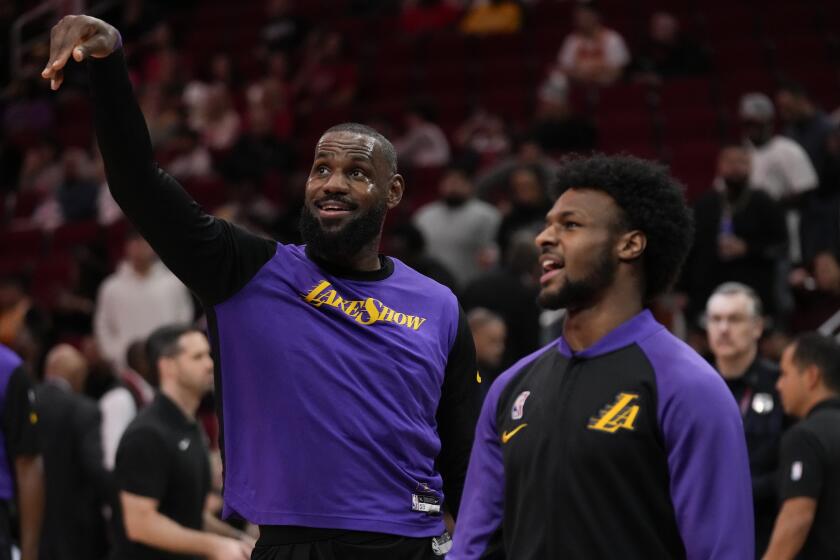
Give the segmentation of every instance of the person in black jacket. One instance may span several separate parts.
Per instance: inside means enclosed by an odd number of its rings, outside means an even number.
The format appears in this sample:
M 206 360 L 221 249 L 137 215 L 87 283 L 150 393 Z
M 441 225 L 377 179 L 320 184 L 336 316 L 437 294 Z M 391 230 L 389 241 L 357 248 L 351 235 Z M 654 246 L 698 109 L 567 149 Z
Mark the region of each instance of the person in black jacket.
M 72 346 L 61 344 L 52 349 L 47 356 L 45 364 L 45 380 L 35 391 L 41 406 L 41 424 L 46 485 L 46 507 L 40 554 L 41 560 L 102 559 L 106 552 L 106 527 L 102 512 L 108 496 L 108 476 L 103 466 L 101 435 L 101 415 L 95 402 L 81 395 L 87 373 L 87 365 L 82 355 Z
M 777 510 L 776 475 L 780 439 L 786 423 L 785 418 L 775 386 L 779 373 L 777 365 L 758 356 L 758 343 L 764 327 L 761 302 L 754 290 L 743 284 L 728 282 L 718 287 L 708 301 L 706 308 L 706 327 L 709 345 L 714 358 L 714 366 L 726 382 L 737 402 L 743 419 L 751 468 L 756 536 L 756 557 L 760 558 L 767 546 Z
M 721 151 L 718 161 L 718 176 L 711 190 L 698 200 L 694 208 L 696 231 L 695 240 L 683 277 L 683 284 L 689 296 L 689 317 L 696 320 L 715 287 L 726 281 L 737 281 L 748 285 L 757 292 L 770 315 L 776 314 L 778 306 L 774 291 L 776 276 L 776 261 L 784 255 L 787 239 L 784 213 L 779 205 L 764 192 L 755 188 L 749 182 L 751 163 L 749 152 L 741 146 L 728 146 Z

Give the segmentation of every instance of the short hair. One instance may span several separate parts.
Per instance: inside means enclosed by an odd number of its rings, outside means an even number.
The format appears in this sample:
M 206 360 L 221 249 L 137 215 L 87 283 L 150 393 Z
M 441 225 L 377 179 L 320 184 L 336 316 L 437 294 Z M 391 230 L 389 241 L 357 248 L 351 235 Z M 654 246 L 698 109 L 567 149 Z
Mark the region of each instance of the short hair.
M 694 224 L 693 217 L 685 202 L 683 186 L 669 175 L 667 168 L 659 164 L 628 155 L 609 156 L 598 153 L 588 157 L 574 156 L 563 160 L 555 183 L 558 197 L 570 189 L 589 189 L 603 192 L 610 196 L 622 211 L 621 226 L 627 230 L 639 229 L 646 234 L 647 245 L 643 255 L 644 283 L 643 297 L 648 301 L 667 291 L 675 281 L 686 258 L 694 238 Z
M 159 328 L 150 334 L 146 342 L 146 352 L 149 368 L 154 378 L 159 379 L 158 361 L 164 357 L 171 358 L 176 356 L 183 351 L 179 343 L 181 337 L 189 333 L 195 332 L 205 334 L 201 330 L 190 325 L 182 324 L 171 324 Z
M 467 321 L 472 331 L 479 329 L 493 322 L 498 322 L 505 324 L 504 320 L 501 316 L 494 312 L 482 307 L 477 307 L 467 313 Z
M 792 357 L 793 363 L 800 369 L 812 366 L 816 366 L 823 378 L 825 386 L 836 392 L 840 392 L 840 347 L 836 341 L 829 337 L 816 333 L 807 333 L 796 338 L 794 342 L 794 349 Z
M 352 122 L 346 122 L 331 127 L 325 131 L 323 135 L 336 132 L 348 132 L 358 134 L 372 138 L 378 143 L 389 169 L 392 173 L 396 173 L 398 168 L 397 155 L 396 150 L 391 141 L 375 129 L 369 126 L 363 124 Z
M 718 295 L 736 295 L 740 294 L 747 297 L 751 304 L 751 312 L 753 316 L 758 318 L 763 316 L 763 305 L 759 296 L 755 290 L 746 284 L 732 281 L 723 283 L 716 288 L 707 301 Z

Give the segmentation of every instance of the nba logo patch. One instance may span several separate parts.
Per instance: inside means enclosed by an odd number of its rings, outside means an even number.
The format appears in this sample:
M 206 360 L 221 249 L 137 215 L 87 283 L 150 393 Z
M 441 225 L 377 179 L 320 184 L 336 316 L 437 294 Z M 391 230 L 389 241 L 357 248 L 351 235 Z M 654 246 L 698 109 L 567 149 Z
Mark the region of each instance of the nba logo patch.
M 530 391 L 524 391 L 517 397 L 513 405 L 511 415 L 512 420 L 519 420 L 523 417 L 525 400 L 526 401 L 530 394 Z
M 792 464 L 791 471 L 791 481 L 797 481 L 801 480 L 803 472 L 803 465 L 801 461 L 796 461 Z

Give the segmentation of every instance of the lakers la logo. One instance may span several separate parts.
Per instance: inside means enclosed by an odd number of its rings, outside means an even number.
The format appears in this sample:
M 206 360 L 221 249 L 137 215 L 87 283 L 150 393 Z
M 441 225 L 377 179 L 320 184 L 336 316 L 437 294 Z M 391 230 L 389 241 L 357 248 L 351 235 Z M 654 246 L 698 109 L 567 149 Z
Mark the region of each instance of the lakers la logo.
M 620 429 L 634 430 L 634 424 L 640 408 L 637 404 L 632 404 L 640 398 L 638 394 L 622 392 L 618 394 L 613 403 L 602 409 L 598 416 L 590 418 L 588 425 L 588 429 L 614 433 Z

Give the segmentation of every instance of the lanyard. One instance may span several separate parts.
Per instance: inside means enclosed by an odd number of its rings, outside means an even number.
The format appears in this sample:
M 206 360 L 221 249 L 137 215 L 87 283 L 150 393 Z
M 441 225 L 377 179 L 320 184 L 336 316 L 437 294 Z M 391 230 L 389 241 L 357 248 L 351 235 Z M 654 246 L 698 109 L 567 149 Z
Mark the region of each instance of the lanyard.
M 748 411 L 753 392 L 751 387 L 746 387 L 742 396 L 739 402 L 739 406 L 742 418 L 746 416 L 747 411 Z

